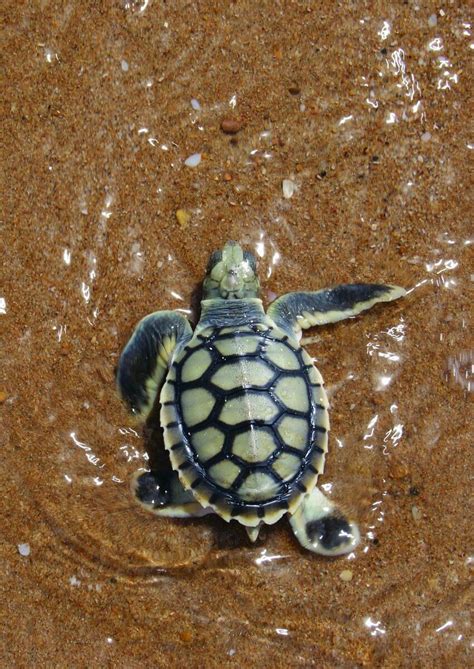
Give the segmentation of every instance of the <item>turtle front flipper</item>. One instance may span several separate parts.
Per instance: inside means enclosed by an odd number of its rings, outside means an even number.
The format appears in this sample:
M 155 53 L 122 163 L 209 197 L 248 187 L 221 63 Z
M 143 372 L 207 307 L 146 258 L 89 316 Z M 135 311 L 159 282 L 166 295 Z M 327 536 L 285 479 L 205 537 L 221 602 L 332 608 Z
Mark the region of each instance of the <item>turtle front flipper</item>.
M 163 311 L 150 314 L 139 322 L 132 336 L 121 354 L 117 371 L 117 384 L 120 394 L 133 414 L 141 421 L 145 421 L 152 409 L 157 396 L 163 384 L 172 356 L 186 344 L 192 338 L 192 330 L 190 324 L 184 316 L 174 311 Z
M 192 493 L 184 490 L 176 473 L 171 471 L 163 474 L 156 474 L 150 471 L 145 472 L 141 471 L 136 474 L 132 480 L 132 489 L 137 500 L 142 507 L 158 516 L 178 518 L 200 517 L 214 512 L 210 507 L 206 508 L 196 501 Z
M 360 534 L 356 524 L 348 520 L 338 509 L 333 502 L 326 498 L 318 488 L 314 488 L 312 492 L 306 496 L 290 518 L 290 524 L 297 539 L 303 547 L 313 552 L 327 556 L 339 556 L 350 552 L 355 549 L 360 540 Z
M 407 294 L 404 288 L 392 285 L 376 284 L 346 284 L 313 292 L 304 292 L 290 293 L 277 298 L 270 306 L 267 311 L 268 315 L 279 327 L 292 334 L 300 334 L 302 330 L 313 326 L 333 323 L 356 315 L 380 302 L 390 302 Z

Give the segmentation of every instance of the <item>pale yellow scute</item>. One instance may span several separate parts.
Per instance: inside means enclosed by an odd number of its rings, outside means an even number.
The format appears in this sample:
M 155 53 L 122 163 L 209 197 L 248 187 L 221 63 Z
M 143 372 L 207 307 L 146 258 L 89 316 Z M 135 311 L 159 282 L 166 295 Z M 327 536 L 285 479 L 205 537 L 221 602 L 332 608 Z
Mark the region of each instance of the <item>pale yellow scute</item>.
M 282 453 L 272 465 L 273 470 L 285 481 L 287 481 L 293 478 L 301 466 L 301 461 L 299 457 L 293 454 L 287 453 Z
M 254 386 L 264 386 L 273 378 L 274 373 L 270 368 L 260 361 L 246 358 L 242 358 L 238 361 L 220 366 L 211 379 L 214 384 L 225 390 L 228 390 L 239 387 Z
M 243 355 L 256 352 L 260 341 L 257 336 L 242 336 L 238 337 L 231 337 L 217 341 L 213 344 L 220 354 L 225 356 L 236 355 Z
M 181 376 L 182 381 L 186 383 L 193 381 L 201 377 L 205 373 L 212 361 L 212 357 L 208 350 L 204 349 L 200 349 L 200 350 L 193 352 L 187 359 L 182 367 Z
M 254 472 L 247 477 L 238 490 L 240 496 L 243 500 L 252 502 L 259 501 L 264 501 L 272 498 L 277 494 L 279 487 L 277 483 L 267 474 L 263 472 Z
M 329 404 L 326 393 L 323 387 L 316 387 L 312 389 L 312 395 L 315 403 L 327 409 Z
M 261 462 L 267 459 L 270 454 L 274 451 L 275 447 L 273 436 L 267 431 L 251 426 L 249 430 L 236 436 L 234 439 L 232 449 L 233 454 L 250 463 Z
M 265 352 L 266 358 L 283 370 L 298 370 L 300 367 L 300 363 L 296 355 L 283 343 L 276 341 L 271 343 L 266 347 Z
M 300 450 L 305 450 L 309 444 L 309 428 L 308 423 L 305 419 L 292 416 L 285 416 L 279 423 L 277 428 L 280 435 L 283 440 L 287 445 Z
M 224 422 L 230 425 L 234 425 L 240 422 L 248 420 L 260 420 L 269 421 L 278 415 L 279 410 L 269 396 L 264 393 L 249 393 L 242 396 L 235 397 L 226 402 L 220 414 L 220 419 Z
M 210 467 L 209 472 L 209 476 L 220 486 L 224 488 L 230 488 L 233 482 L 240 472 L 240 468 L 235 464 L 228 460 L 224 460 Z
M 161 403 L 166 402 L 173 401 L 175 396 L 174 385 L 167 382 L 166 381 L 161 391 L 160 397 L 160 401 Z
M 221 431 L 213 427 L 209 427 L 193 434 L 191 438 L 192 445 L 193 445 L 199 458 L 203 463 L 221 451 L 224 443 L 225 436 Z
M 310 382 L 312 383 L 319 384 L 323 385 L 323 379 L 318 369 L 313 366 L 308 370 L 308 374 Z
M 181 396 L 181 406 L 183 415 L 184 423 L 190 427 L 206 419 L 213 409 L 215 402 L 213 395 L 203 388 L 193 388 L 195 389 L 185 390 Z
M 309 403 L 306 384 L 303 378 L 299 377 L 292 377 L 288 376 L 279 379 L 275 387 L 275 393 L 279 399 L 283 402 L 285 406 L 292 410 L 305 411 L 309 411 Z

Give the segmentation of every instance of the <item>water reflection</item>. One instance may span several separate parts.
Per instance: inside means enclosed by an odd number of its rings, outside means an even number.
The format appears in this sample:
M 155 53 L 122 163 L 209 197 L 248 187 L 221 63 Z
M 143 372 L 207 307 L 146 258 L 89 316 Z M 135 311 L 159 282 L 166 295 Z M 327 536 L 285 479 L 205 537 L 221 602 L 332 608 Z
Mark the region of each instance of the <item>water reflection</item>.
M 449 357 L 447 365 L 450 377 L 464 389 L 470 392 L 474 389 L 474 350 L 467 351 L 462 351 L 457 355 Z
M 375 637 L 378 636 L 382 636 L 386 634 L 386 628 L 382 626 L 382 622 L 374 620 L 370 617 L 364 618 L 364 626 L 369 629 L 370 635 Z
M 276 560 L 281 560 L 289 557 L 289 555 L 285 555 L 279 554 L 273 555 L 269 553 L 267 549 L 262 549 L 259 557 L 255 559 L 255 563 L 258 566 L 268 563 L 270 563 Z

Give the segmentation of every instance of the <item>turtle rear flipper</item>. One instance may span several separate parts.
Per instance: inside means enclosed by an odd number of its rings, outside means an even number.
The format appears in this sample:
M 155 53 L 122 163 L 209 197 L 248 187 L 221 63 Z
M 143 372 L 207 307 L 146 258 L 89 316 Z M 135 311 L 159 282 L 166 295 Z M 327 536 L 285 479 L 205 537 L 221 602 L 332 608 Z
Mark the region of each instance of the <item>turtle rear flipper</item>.
M 325 497 L 318 488 L 314 488 L 312 492 L 305 497 L 290 519 L 290 523 L 294 533 L 301 545 L 312 552 L 327 556 L 338 556 L 353 551 L 360 541 L 360 534 L 356 524 L 348 520 L 337 508 L 332 501 Z
M 392 285 L 376 284 L 344 284 L 332 288 L 311 292 L 297 292 L 284 295 L 274 301 L 267 310 L 267 314 L 279 327 L 292 334 L 301 334 L 301 330 L 318 325 L 333 323 L 356 315 L 380 302 L 390 302 L 407 294 L 404 288 Z
M 175 471 L 164 474 L 159 474 L 149 471 L 145 472 L 141 471 L 136 473 L 132 480 L 132 490 L 137 500 L 142 507 L 158 516 L 178 518 L 200 517 L 215 512 L 210 508 L 205 508 L 197 502 L 191 492 L 184 490 Z
M 176 312 L 170 311 L 160 311 L 148 315 L 139 322 L 133 334 L 123 351 L 120 358 L 117 371 L 117 385 L 121 396 L 127 404 L 131 412 L 141 421 L 145 421 L 151 411 L 165 379 L 172 356 L 190 340 L 193 334 L 190 324 L 184 316 Z

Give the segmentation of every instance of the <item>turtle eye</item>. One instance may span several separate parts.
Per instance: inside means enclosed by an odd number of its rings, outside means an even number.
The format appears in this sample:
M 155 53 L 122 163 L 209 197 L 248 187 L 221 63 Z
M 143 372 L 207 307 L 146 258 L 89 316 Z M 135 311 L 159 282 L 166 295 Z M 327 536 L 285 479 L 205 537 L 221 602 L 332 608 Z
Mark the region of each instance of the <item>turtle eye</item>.
M 222 252 L 223 251 L 219 250 L 218 251 L 214 251 L 211 255 L 209 259 L 206 271 L 207 274 L 210 274 L 213 268 L 218 262 L 222 261 Z
M 256 260 L 255 257 L 252 253 L 248 251 L 244 251 L 243 258 L 244 256 L 244 261 L 248 262 L 249 265 L 254 273 L 255 275 L 257 270 L 256 264 Z

